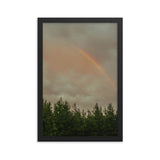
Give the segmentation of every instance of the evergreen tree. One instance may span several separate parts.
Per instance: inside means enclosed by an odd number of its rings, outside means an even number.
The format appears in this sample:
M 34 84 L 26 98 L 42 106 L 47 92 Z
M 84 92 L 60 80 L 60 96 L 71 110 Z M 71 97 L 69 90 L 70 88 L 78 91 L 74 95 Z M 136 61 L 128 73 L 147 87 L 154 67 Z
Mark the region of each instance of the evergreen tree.
M 115 112 L 113 108 L 112 104 L 109 104 L 109 105 L 105 113 L 105 125 L 106 123 L 105 132 L 106 134 L 104 135 L 111 135 L 116 136 L 118 131 L 118 125 L 117 118 L 117 114 L 113 113 Z
M 101 108 L 101 106 L 100 108 L 96 102 L 96 104 L 93 111 L 88 110 L 87 114 L 84 111 L 80 112 L 81 111 L 77 108 L 76 104 L 74 104 L 74 108 L 72 111 L 67 101 L 65 102 L 64 103 L 61 97 L 60 99 L 54 106 L 54 110 L 51 109 L 51 103 L 50 103 L 46 101 L 43 102 L 43 135 L 46 136 L 116 136 L 118 132 L 118 124 L 117 111 L 115 112 L 113 107 L 112 104 L 109 104 L 108 108 L 103 112 Z
M 60 102 L 59 100 L 54 106 L 54 108 L 53 119 L 56 124 L 56 127 L 58 131 L 57 130 L 57 135 L 60 136 L 66 136 L 71 135 L 71 131 L 73 122 L 72 119 L 73 119 L 72 112 L 70 111 L 69 104 L 67 102 L 63 102 L 60 98 Z
M 53 120 L 53 114 L 51 108 L 51 103 L 49 103 L 46 101 L 44 101 L 43 104 L 43 135 L 46 136 L 55 136 L 56 134 L 57 129 L 55 124 Z

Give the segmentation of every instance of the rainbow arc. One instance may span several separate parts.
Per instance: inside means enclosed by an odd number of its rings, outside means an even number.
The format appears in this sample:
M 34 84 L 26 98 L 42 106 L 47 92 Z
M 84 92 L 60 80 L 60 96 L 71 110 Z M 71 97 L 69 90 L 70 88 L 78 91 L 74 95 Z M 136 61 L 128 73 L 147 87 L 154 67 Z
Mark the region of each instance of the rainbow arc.
M 96 61 L 94 58 L 89 55 L 90 54 L 86 52 L 80 48 L 75 45 L 71 44 L 71 46 L 75 49 L 81 54 L 89 60 L 87 61 L 89 61 L 96 66 L 96 67 L 107 79 L 110 83 L 114 89 L 115 90 L 117 90 L 117 88 L 114 82 L 107 72 L 103 69 L 99 63 L 97 62 Z

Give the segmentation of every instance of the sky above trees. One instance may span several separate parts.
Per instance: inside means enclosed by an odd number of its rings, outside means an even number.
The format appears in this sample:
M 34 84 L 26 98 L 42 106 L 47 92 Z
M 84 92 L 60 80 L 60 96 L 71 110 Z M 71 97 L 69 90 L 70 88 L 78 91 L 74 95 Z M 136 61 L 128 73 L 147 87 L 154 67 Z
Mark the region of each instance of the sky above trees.
M 103 69 L 105 73 L 107 73 L 109 77 L 114 83 L 117 87 L 117 23 L 44 23 L 43 26 L 43 98 L 51 102 L 51 103 L 55 103 L 61 97 L 66 100 L 70 103 L 77 103 L 80 107 L 87 108 L 94 107 L 97 102 L 101 106 L 105 106 L 111 103 L 115 106 L 117 106 L 117 91 L 113 87 L 110 80 L 106 77 L 102 70 Z M 87 58 L 82 52 L 84 52 L 91 58 Z M 100 66 L 102 69 L 101 70 L 97 67 Z

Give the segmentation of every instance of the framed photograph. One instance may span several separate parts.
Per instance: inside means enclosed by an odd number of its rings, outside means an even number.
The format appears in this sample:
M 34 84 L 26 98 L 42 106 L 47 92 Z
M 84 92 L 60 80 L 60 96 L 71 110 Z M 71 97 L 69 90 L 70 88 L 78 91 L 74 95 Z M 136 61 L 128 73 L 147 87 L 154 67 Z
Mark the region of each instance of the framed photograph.
M 38 18 L 38 141 L 122 141 L 122 61 L 122 18 Z

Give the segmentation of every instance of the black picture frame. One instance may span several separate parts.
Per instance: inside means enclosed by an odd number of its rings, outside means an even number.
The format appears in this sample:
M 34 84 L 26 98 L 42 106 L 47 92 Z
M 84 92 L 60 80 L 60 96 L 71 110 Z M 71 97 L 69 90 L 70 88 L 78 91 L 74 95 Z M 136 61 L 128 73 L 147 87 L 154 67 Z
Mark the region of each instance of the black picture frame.
M 37 19 L 38 25 L 38 141 L 123 141 L 123 111 L 122 102 L 123 94 L 122 96 L 123 88 L 123 81 L 122 76 L 123 78 L 122 66 L 123 64 L 122 59 L 123 61 L 122 52 L 122 30 L 123 18 L 39 18 Z M 91 137 L 66 137 L 53 137 L 43 136 L 43 122 L 42 118 L 43 98 L 43 23 L 117 23 L 118 25 L 118 52 L 118 66 L 117 64 L 118 70 L 118 79 L 117 84 L 118 88 L 117 92 L 118 108 L 118 136 L 107 136 L 99 137 L 95 136 Z

